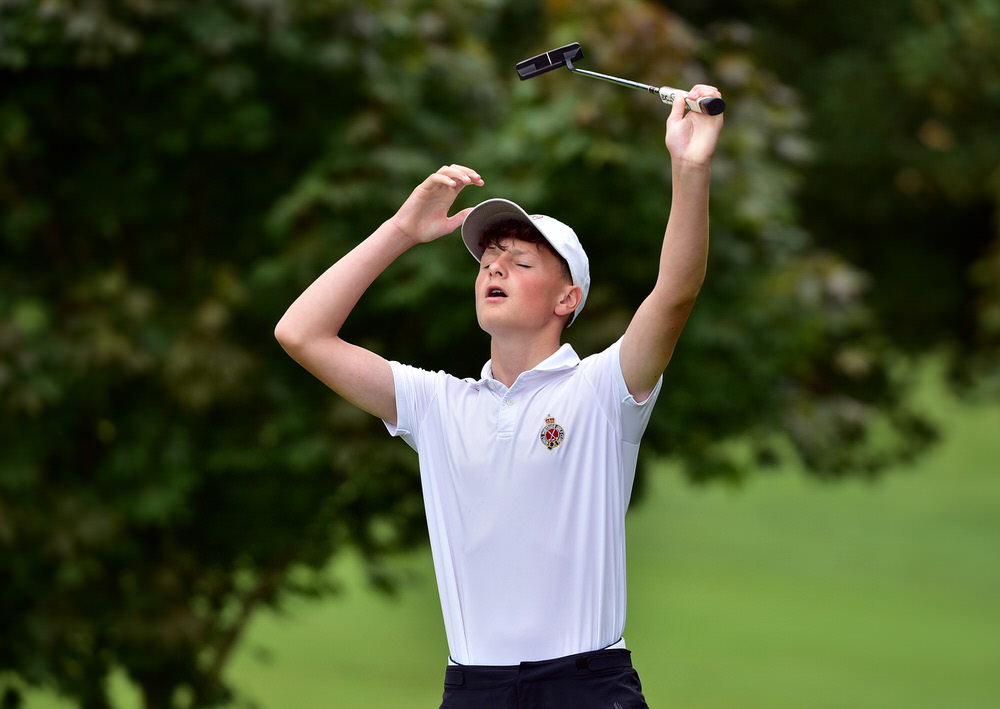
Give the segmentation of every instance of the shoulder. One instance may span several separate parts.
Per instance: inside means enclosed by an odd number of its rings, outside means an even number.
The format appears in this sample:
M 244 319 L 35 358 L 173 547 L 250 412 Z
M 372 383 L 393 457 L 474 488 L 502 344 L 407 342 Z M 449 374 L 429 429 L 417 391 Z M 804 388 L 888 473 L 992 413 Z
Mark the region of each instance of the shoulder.
M 621 360 L 623 338 L 619 338 L 605 349 L 586 358 L 581 363 L 581 368 L 586 378 L 600 394 L 610 397 L 620 405 L 641 406 L 648 401 L 650 405 L 654 401 L 662 383 L 662 375 L 657 381 L 653 389 L 644 396 L 638 399 L 629 391 L 625 378 Z
M 484 381 L 474 379 L 470 377 L 460 378 L 443 370 L 429 370 L 396 361 L 389 361 L 397 385 L 404 382 L 414 386 L 439 389 L 443 391 L 462 391 L 466 390 L 477 391 L 482 387 Z
M 579 370 L 584 373 L 598 372 L 603 370 L 608 371 L 621 371 L 620 360 L 620 354 L 622 339 L 620 338 L 604 349 L 600 351 L 587 356 L 580 361 Z

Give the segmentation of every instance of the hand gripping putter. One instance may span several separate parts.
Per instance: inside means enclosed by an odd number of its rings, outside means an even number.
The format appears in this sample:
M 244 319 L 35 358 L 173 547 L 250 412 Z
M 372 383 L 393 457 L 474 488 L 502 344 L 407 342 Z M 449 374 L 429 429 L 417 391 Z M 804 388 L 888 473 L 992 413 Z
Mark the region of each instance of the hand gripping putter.
M 717 97 L 704 97 L 695 101 L 688 98 L 688 92 L 666 86 L 657 87 L 625 79 L 577 68 L 573 63 L 584 57 L 580 43 L 575 42 L 522 61 L 516 64 L 516 69 L 521 80 L 529 79 L 565 65 L 572 72 L 658 95 L 663 103 L 670 105 L 679 97 L 684 98 L 687 106 L 690 110 L 710 115 L 722 114 L 726 106 L 724 100 Z

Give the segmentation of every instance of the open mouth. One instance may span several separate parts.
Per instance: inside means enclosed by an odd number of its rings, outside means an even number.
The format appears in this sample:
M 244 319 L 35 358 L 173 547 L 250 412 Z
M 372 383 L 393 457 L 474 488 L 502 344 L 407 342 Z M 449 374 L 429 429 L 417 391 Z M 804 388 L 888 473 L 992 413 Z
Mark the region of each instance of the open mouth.
M 491 286 L 487 291 L 486 296 L 488 298 L 505 298 L 508 296 L 503 289 L 499 287 L 495 286 Z

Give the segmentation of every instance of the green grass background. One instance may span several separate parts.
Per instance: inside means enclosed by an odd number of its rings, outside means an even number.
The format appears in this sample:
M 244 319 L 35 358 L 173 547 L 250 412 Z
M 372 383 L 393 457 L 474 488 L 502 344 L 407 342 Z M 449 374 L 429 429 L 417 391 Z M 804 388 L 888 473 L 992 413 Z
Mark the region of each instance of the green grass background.
M 626 637 L 652 709 L 791 708 L 913 709 L 924 708 L 995 709 L 1000 706 L 1000 406 L 970 407 L 934 391 L 926 406 L 943 427 L 945 440 L 913 467 L 889 472 L 881 482 L 818 483 L 788 468 L 758 478 L 742 488 L 692 488 L 668 465 L 657 471 L 644 502 L 629 515 L 629 604 Z M 447 652 L 429 554 L 423 550 L 396 562 L 409 581 L 396 599 L 379 596 L 365 587 L 357 560 L 345 559 L 333 570 L 347 583 L 344 595 L 321 603 L 296 603 L 282 615 L 257 616 L 227 673 L 247 699 L 266 709 L 438 707 Z M 68 705 L 37 692 L 29 696 L 28 709 L 54 709 Z M 139 706 L 135 693 L 119 678 L 115 692 L 126 707 Z

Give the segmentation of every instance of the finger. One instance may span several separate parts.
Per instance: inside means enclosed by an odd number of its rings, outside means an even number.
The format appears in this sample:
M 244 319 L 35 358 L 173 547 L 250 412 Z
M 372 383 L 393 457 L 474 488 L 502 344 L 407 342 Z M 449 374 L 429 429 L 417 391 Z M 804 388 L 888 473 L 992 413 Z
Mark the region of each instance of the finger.
M 702 84 L 695 84 L 689 92 L 688 98 L 695 101 L 701 98 L 708 97 L 717 97 L 721 98 L 721 93 L 718 88 L 710 85 Z
M 683 118 L 685 112 L 686 106 L 685 100 L 681 96 L 676 95 L 671 106 L 671 110 L 667 120 L 668 125 L 677 122 Z
M 476 171 L 461 165 L 453 164 L 454 165 L 444 166 L 438 170 L 438 174 L 444 175 L 454 180 L 454 186 L 459 187 L 474 183 L 481 183 L 482 179 Z
M 467 179 L 466 184 L 474 184 L 480 186 L 484 185 L 484 180 L 477 172 L 469 168 L 460 168 L 463 174 Z
M 448 218 L 449 226 L 456 228 L 461 225 L 472 211 L 473 211 L 474 207 L 470 207 L 463 209 L 454 215 Z
M 434 186 L 441 186 L 451 188 L 458 187 L 462 185 L 461 181 L 438 170 L 427 179 L 427 184 Z
M 453 164 L 447 167 L 453 169 L 458 170 L 465 173 L 474 178 L 480 178 L 480 174 L 471 168 L 463 165 Z

